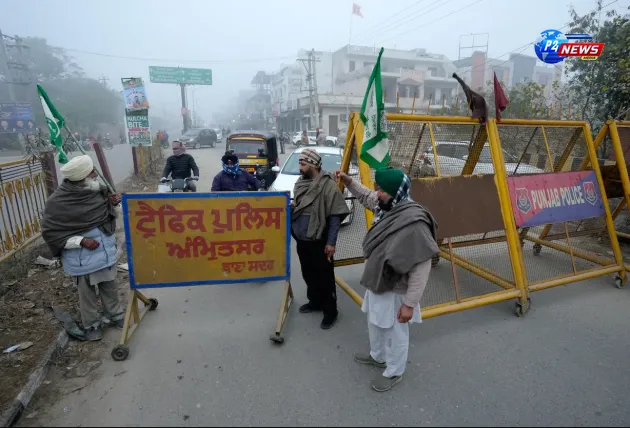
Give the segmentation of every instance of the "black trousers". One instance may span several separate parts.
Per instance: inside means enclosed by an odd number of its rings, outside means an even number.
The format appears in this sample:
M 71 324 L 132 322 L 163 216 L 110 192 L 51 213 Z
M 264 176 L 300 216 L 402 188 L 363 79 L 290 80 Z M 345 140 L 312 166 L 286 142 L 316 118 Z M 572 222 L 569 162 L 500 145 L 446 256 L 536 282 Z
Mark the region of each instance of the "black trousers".
M 329 314 L 332 315 L 337 315 L 336 287 L 334 275 L 334 260 L 329 261 L 324 251 L 326 243 L 325 241 L 306 241 L 296 240 L 297 246 L 297 251 L 300 261 L 303 278 L 307 286 L 307 296 L 310 303 L 319 308 L 321 308 L 325 315 Z

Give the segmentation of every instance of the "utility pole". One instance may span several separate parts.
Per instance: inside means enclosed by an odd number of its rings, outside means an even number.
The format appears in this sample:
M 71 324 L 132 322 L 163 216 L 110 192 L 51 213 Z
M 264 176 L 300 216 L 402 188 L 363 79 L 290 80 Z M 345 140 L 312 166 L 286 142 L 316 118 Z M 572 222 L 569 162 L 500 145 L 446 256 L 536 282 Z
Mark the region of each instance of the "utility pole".
M 313 69 L 312 60 L 312 50 L 308 56 L 308 66 L 307 77 L 308 81 L 309 101 L 309 111 L 310 127 L 312 128 L 314 124 L 314 107 L 313 90 L 312 67 Z
M 315 127 L 320 129 L 320 113 L 318 93 L 316 73 L 316 64 L 314 55 L 315 53 L 313 48 L 311 52 L 312 64 L 312 71 L 314 92 L 315 110 Z
M 107 87 L 107 81 L 110 79 L 102 75 L 98 80 L 103 86 Z
M 320 61 L 314 57 L 314 49 L 308 52 L 308 59 L 298 59 L 298 61 L 302 62 L 307 74 L 306 78 L 308 82 L 309 102 L 309 111 L 310 127 L 319 127 L 319 105 L 315 98 L 317 98 L 316 91 L 316 79 L 314 78 L 315 62 Z M 317 108 L 317 115 L 315 113 Z
M 12 103 L 16 101 L 15 94 L 13 86 L 12 78 L 9 65 L 10 61 L 7 51 L 6 46 L 4 41 L 6 36 L 0 31 L 0 72 L 4 77 L 4 81 L 7 86 L 8 91 L 9 95 L 9 99 Z

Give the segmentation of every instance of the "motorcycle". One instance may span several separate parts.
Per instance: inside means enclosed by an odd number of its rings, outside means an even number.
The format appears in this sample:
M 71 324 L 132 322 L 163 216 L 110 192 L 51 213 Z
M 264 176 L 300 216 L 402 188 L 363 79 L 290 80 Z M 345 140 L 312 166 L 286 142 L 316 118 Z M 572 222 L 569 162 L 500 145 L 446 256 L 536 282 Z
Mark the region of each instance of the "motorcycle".
M 191 192 L 188 183 L 190 181 L 198 181 L 198 178 L 189 177 L 184 179 L 168 179 L 162 180 L 158 186 L 158 193 L 172 193 Z

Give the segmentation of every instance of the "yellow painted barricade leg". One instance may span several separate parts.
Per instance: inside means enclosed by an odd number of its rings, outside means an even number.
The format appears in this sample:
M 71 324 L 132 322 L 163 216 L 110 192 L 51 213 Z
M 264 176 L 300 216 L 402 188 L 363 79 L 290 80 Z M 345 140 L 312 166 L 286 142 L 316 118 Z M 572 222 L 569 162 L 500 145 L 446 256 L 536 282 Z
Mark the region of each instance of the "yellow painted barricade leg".
M 158 305 L 157 299 L 153 298 L 148 298 L 136 290 L 130 290 L 126 313 L 125 314 L 124 323 L 119 344 L 113 349 L 111 354 L 113 359 L 117 361 L 122 361 L 127 359 L 129 355 L 129 349 L 128 344 L 143 318 L 148 312 L 156 309 Z M 144 304 L 144 310 L 140 311 L 138 305 L 138 300 Z
M 275 333 L 270 336 L 270 340 L 277 344 L 281 344 L 284 342 L 284 338 L 282 335 L 282 330 L 284 326 L 288 312 L 293 301 L 294 297 L 290 280 L 286 280 L 282 300 L 276 326 Z

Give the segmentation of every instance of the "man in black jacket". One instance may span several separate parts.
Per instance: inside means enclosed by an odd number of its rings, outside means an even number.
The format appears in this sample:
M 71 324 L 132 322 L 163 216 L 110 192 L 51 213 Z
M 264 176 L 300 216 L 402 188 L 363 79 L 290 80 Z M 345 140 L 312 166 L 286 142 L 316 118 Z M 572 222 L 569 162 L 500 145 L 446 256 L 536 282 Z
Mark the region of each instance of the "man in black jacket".
M 173 155 L 167 158 L 161 181 L 165 181 L 170 174 L 173 179 L 183 179 L 191 177 L 198 180 L 199 176 L 199 170 L 194 159 L 191 155 L 185 153 L 185 148 L 184 144 L 178 141 L 174 141 L 172 145 L 173 151 Z M 196 192 L 196 184 L 191 180 L 186 183 L 191 192 Z

